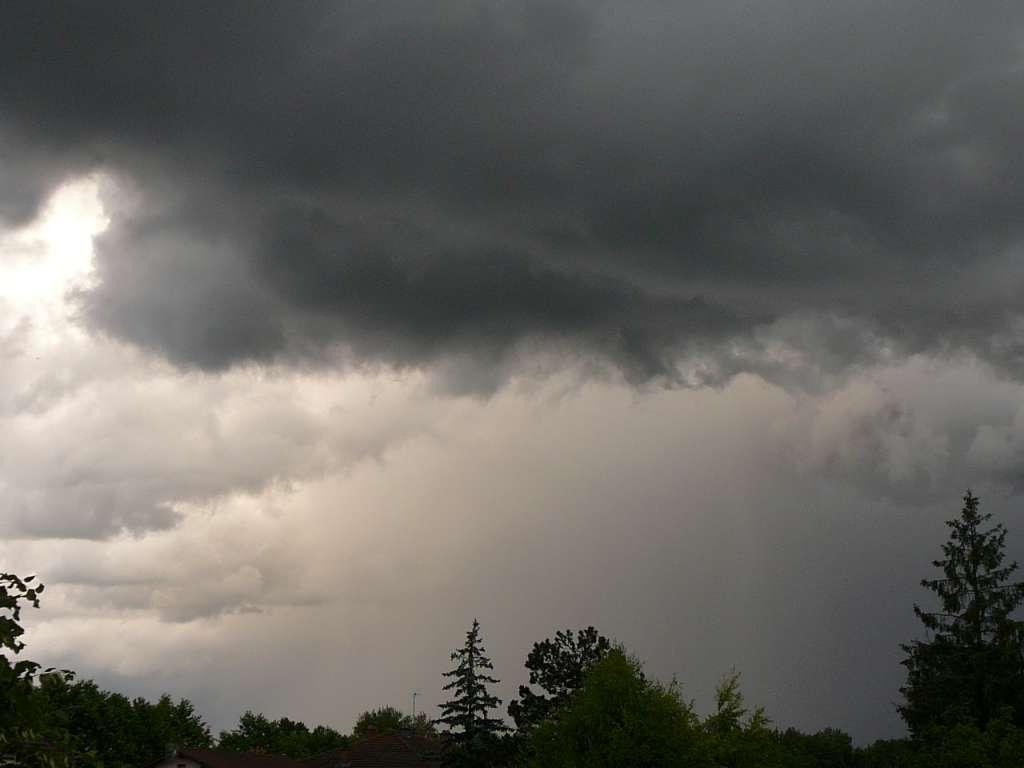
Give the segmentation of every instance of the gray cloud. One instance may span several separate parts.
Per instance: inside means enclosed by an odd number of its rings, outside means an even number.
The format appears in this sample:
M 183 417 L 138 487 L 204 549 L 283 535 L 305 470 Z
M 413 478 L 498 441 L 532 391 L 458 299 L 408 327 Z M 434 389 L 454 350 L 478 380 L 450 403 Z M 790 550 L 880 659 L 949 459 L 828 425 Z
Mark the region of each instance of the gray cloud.
M 1022 13 L 1010 5 L 904 2 L 804 3 L 663 5 L 550 2 L 444 6 L 315 3 L 174 8 L 133 3 L 86 7 L 39 4 L 11 11 L 0 40 L 0 98 L 5 132 L 36 153 L 62 147 L 65 169 L 89 162 L 130 178 L 143 202 L 120 219 L 99 247 L 100 283 L 82 299 L 91 326 L 161 352 L 180 364 L 215 370 L 246 361 L 336 362 L 339 348 L 352 360 L 418 365 L 468 353 L 496 367 L 520 341 L 568 342 L 617 364 L 633 378 L 682 379 L 676 365 L 699 351 L 715 367 L 736 367 L 721 354 L 793 313 L 838 314 L 859 320 L 907 352 L 968 347 L 1019 375 L 1022 355 L 1014 338 L 1021 274 L 1005 262 L 1020 244 L 1021 171 L 1015 136 Z M 9 209 L 26 211 L 55 176 L 37 172 Z M 851 349 L 844 365 L 861 361 L 870 350 Z
M 36 146 L 31 142 L 18 140 L 8 135 L 0 120 L 0 159 L 4 172 L 0 180 L 0 225 L 15 226 L 24 224 L 33 218 L 44 199 L 62 181 L 75 172 L 87 169 L 90 164 L 75 157 L 74 152 L 62 153 L 54 148 Z
M 83 311 L 99 327 L 161 351 L 180 364 L 219 370 L 239 360 L 273 361 L 283 358 L 299 362 L 329 358 L 330 347 L 342 347 L 357 360 L 379 360 L 400 366 L 428 363 L 453 353 L 468 353 L 494 364 L 525 338 L 578 337 L 620 363 L 632 378 L 675 377 L 673 358 L 698 342 L 724 337 L 748 325 L 751 319 L 695 296 L 685 297 L 631 286 L 600 274 L 559 267 L 493 242 L 434 246 L 444 253 L 431 253 L 430 232 L 401 231 L 403 227 L 363 223 L 361 214 L 340 222 L 313 208 L 296 208 L 236 218 L 254 223 L 236 240 L 205 229 L 204 211 L 158 213 L 115 225 L 99 239 L 101 287 L 82 295 Z M 182 215 L 196 223 L 181 229 Z
M 154 694 L 164 688 L 193 697 L 218 726 L 228 726 L 246 706 L 347 728 L 361 709 L 384 702 L 402 706 L 413 688 L 427 707 L 441 699 L 439 675 L 464 623 L 479 614 L 507 696 L 524 677 L 522 663 L 530 644 L 561 626 L 594 623 L 638 651 L 658 677 L 677 676 L 706 709 L 718 676 L 736 664 L 744 673 L 746 691 L 782 725 L 847 727 L 859 740 L 900 732 L 893 702 L 901 676 L 898 645 L 917 631 L 910 605 L 925 598 L 917 583 L 927 572 L 967 479 L 1011 529 L 1010 555 L 1020 556 L 1018 503 L 982 450 L 1017 461 L 1002 435 L 1019 432 L 1021 385 L 998 380 L 985 366 L 919 360 L 871 371 L 832 394 L 797 396 L 747 375 L 720 389 L 652 392 L 638 397 L 630 387 L 590 381 L 566 398 L 555 378 L 530 394 L 508 387 L 489 400 L 445 399 L 422 405 L 433 427 L 374 462 L 209 504 L 190 504 L 176 528 L 104 541 L 4 542 L 0 558 L 45 573 L 53 586 L 32 639 L 39 659 L 69 665 L 123 690 Z
M 428 427 L 420 410 L 429 393 L 415 382 L 373 384 L 358 378 L 339 380 L 281 370 L 240 369 L 217 377 L 197 372 L 187 376 L 126 346 L 74 332 L 64 304 L 24 314 L 0 301 L 0 353 L 5 355 L 0 380 L 0 529 L 6 537 L 99 539 L 169 528 L 181 522 L 181 505 L 215 502 L 236 493 L 252 493 L 333 472 L 375 458 Z
M 6 479 L 0 490 L 4 511 L 0 529 L 9 536 L 106 538 L 123 531 L 140 532 L 173 526 L 181 519 L 175 505 L 213 500 L 236 492 L 254 493 L 274 484 L 285 485 L 375 457 L 424 428 L 416 409 L 415 392 L 391 390 L 375 394 L 338 384 L 333 395 L 313 395 L 310 402 L 295 402 L 303 385 L 287 378 L 260 382 L 232 381 L 180 382 L 158 375 L 89 382 L 76 392 L 65 395 L 58 406 L 36 416 L 22 414 L 0 420 L 7 432 L 0 441 L 0 470 Z M 349 407 L 362 406 L 353 414 L 339 408 L 335 397 L 350 397 Z M 407 403 L 394 403 L 396 397 L 408 397 Z
M 110 227 L 98 238 L 93 278 L 62 275 L 78 325 L 68 324 L 68 304 L 0 303 L 0 555 L 10 569 L 39 572 L 52 587 L 30 641 L 38 656 L 132 693 L 189 695 L 222 727 L 247 706 L 347 727 L 362 707 L 402 703 L 411 688 L 432 692 L 461 627 L 478 612 L 509 694 L 530 643 L 563 626 L 596 622 L 706 703 L 718 674 L 738 664 L 751 694 L 783 725 L 848 727 L 860 739 L 897 733 L 898 645 L 916 630 L 909 609 L 963 487 L 971 484 L 1016 533 L 1023 464 L 1021 269 L 1020 47 L 1024 10 L 1007 2 L 712 2 L 342 3 L 30 3 L 6 9 L 0 31 L 0 211 L 5 226 L 27 223 L 54 187 L 74 175 L 101 168 Z M 4 267 L 45 247 L 2 239 Z M 653 380 L 693 386 L 694 392 L 635 387 Z M 615 365 L 632 386 L 603 375 Z
M 847 727 L 860 739 L 899 731 L 890 703 L 899 677 L 897 644 L 914 631 L 910 607 L 932 550 L 921 543 L 932 530 L 937 545 L 952 500 L 970 482 L 998 513 L 1019 498 L 1022 387 L 972 357 L 904 359 L 856 319 L 793 315 L 763 328 L 746 346 L 735 346 L 720 370 L 697 367 L 688 374 L 729 384 L 692 390 L 642 389 L 593 376 L 587 360 L 550 362 L 555 374 L 536 378 L 523 368 L 549 364 L 543 356 L 522 349 L 510 383 L 490 399 L 433 397 L 434 388 L 482 375 L 475 356 L 456 356 L 432 373 L 295 371 L 283 366 L 242 366 L 217 375 L 177 369 L 128 345 L 81 333 L 68 316 L 62 281 L 77 279 L 75 271 L 40 286 L 48 302 L 39 306 L 4 284 L 0 326 L 10 336 L 0 374 L 0 561 L 17 572 L 39 572 L 50 586 L 44 611 L 32 620 L 35 657 L 69 667 L 125 692 L 153 695 L 165 688 L 192 698 L 217 726 L 228 726 L 246 706 L 346 727 L 362 707 L 403 701 L 411 686 L 433 696 L 455 631 L 474 613 L 482 616 L 509 695 L 530 643 L 564 624 L 595 623 L 641 653 L 660 677 L 678 673 L 691 695 L 706 703 L 718 674 L 735 664 L 746 672 L 747 691 L 785 725 Z M 57 216 L 50 226 L 0 241 L 24 245 L 14 261 L 51 276 L 68 255 L 63 239 L 38 253 L 49 230 L 64 235 L 72 220 Z M 738 372 L 744 364 L 793 385 L 784 387 Z M 850 349 L 872 349 L 872 364 L 849 367 Z

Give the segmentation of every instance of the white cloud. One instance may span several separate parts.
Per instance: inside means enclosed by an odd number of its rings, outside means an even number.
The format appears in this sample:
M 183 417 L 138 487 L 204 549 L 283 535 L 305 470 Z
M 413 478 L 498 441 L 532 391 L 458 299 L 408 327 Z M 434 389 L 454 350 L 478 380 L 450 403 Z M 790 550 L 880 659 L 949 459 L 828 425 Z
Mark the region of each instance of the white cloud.
M 211 499 L 237 490 L 256 491 L 269 483 L 286 482 L 380 454 L 389 444 L 425 427 L 417 410 L 421 383 L 414 377 L 405 380 L 308 374 L 276 369 L 240 369 L 223 376 L 183 373 L 132 348 L 83 333 L 74 321 L 70 292 L 90 275 L 89 238 L 102 229 L 103 213 L 97 206 L 97 180 L 76 184 L 56 194 L 41 222 L 4 238 L 5 291 L 0 311 L 5 364 L 0 375 L 0 502 L 5 510 L 0 527 L 8 536 L 105 537 L 123 530 L 138 532 L 174 524 L 176 503 Z M 18 251 L 18 243 L 29 244 L 31 255 Z

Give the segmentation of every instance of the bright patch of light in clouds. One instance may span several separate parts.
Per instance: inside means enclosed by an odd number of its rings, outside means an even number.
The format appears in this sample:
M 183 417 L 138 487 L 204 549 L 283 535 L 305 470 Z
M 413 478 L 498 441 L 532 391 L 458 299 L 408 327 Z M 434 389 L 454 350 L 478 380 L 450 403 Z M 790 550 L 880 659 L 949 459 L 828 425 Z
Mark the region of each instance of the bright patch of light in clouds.
M 104 230 L 109 222 L 102 205 L 100 190 L 104 180 L 95 176 L 75 180 L 60 187 L 53 195 L 36 221 L 28 226 L 0 236 L 0 300 L 7 309 L 7 316 L 29 315 L 34 322 L 45 321 L 52 323 L 58 319 L 50 313 L 64 305 L 68 290 L 89 287 L 93 276 L 93 238 Z

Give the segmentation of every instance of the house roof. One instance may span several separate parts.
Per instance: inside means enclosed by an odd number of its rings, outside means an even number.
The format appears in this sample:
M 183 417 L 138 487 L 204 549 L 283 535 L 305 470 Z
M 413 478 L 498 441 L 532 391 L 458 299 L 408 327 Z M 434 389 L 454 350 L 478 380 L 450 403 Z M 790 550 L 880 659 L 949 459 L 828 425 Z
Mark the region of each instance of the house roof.
M 357 742 L 350 747 L 333 750 L 314 756 L 303 761 L 304 768 L 435 768 L 440 765 L 440 741 L 419 736 L 390 733 L 382 733 L 369 736 Z
M 242 753 L 202 748 L 176 749 L 176 756 L 193 760 L 201 764 L 205 768 L 302 768 L 302 763 L 282 756 L 276 756 L 250 752 Z

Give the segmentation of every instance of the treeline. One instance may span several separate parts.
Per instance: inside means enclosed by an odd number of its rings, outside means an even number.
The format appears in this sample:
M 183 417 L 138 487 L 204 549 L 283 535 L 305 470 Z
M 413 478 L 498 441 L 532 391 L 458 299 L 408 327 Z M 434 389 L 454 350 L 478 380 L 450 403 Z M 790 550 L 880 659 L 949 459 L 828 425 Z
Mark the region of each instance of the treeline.
M 327 725 L 308 727 L 305 723 L 285 717 L 271 720 L 261 713 L 245 711 L 235 728 L 221 732 L 216 739 L 189 699 L 175 700 L 165 694 L 155 702 L 103 690 L 91 680 L 76 680 L 66 672 L 48 671 L 38 675 L 34 685 L 15 692 L 0 715 L 0 766 L 28 766 L 100 768 L 141 768 L 177 747 L 212 747 L 241 753 L 254 752 L 286 756 L 299 760 L 345 746 L 373 731 L 411 731 L 426 735 L 437 735 L 433 723 L 422 713 L 415 719 L 390 706 L 361 713 L 348 736 Z
M 536 716 L 518 717 L 514 731 L 501 725 L 492 729 L 470 722 L 466 705 L 458 724 L 452 724 L 453 748 L 448 750 L 446 764 L 466 768 L 513 766 L 520 768 L 642 768 L 1019 768 L 1024 765 L 1024 730 L 1010 711 L 982 726 L 968 717 L 933 724 L 914 737 L 879 741 L 867 747 L 855 747 L 849 734 L 830 727 L 812 734 L 774 726 L 762 708 L 748 705 L 741 692 L 738 673 L 729 673 L 717 688 L 713 711 L 701 717 L 675 681 L 667 684 L 646 677 L 641 662 L 620 646 L 611 646 L 594 662 L 578 664 L 580 657 L 563 645 L 559 655 L 543 665 L 534 683 L 550 673 L 565 674 L 569 682 L 546 690 Z M 537 703 L 537 693 L 524 687 L 510 710 L 526 701 Z M 488 668 L 485 654 L 474 659 Z M 578 686 L 570 682 L 579 669 Z
M 717 688 L 714 711 L 702 718 L 684 698 L 676 682 L 665 684 L 646 676 L 640 661 L 590 627 L 574 633 L 566 630 L 534 646 L 526 662 L 531 685 L 519 687 L 519 697 L 508 705 L 516 727 L 512 730 L 500 719 L 480 715 L 500 703 L 486 688 L 497 681 L 489 673 L 492 667 L 481 641 L 479 624 L 475 621 L 462 648 L 452 656 L 459 663 L 449 674 L 452 697 L 444 706 L 440 722 L 449 727 L 445 763 L 451 767 L 518 766 L 525 768 L 614 767 L 759 768 L 772 766 L 802 768 L 842 768 L 871 765 L 865 761 L 868 750 L 854 750 L 850 736 L 832 728 L 813 734 L 774 729 L 761 707 L 748 707 L 740 690 L 738 673 L 729 673 Z
M 238 752 L 260 752 L 300 759 L 313 756 L 336 748 L 349 746 L 353 741 L 366 737 L 372 732 L 410 732 L 425 736 L 437 736 L 433 722 L 422 712 L 414 718 L 388 705 L 361 713 L 351 730 L 351 735 L 345 735 L 325 724 L 309 728 L 302 722 L 284 717 L 276 720 L 268 719 L 262 714 L 247 711 L 242 715 L 236 728 L 221 732 L 216 744 L 217 748 Z
M 811 734 L 775 726 L 762 708 L 746 704 L 735 671 L 722 678 L 711 713 L 701 716 L 674 681 L 666 683 L 647 677 L 639 659 L 592 628 L 562 631 L 534 645 L 525 662 L 529 679 L 506 709 L 514 728 L 501 714 L 501 701 L 490 692 L 496 680 L 476 620 L 452 656 L 453 668 L 442 676 L 447 697 L 436 722 L 421 714 L 415 719 L 389 706 L 362 713 L 349 736 L 323 724 L 311 728 L 287 717 L 273 720 L 247 710 L 235 728 L 214 736 L 189 701 L 162 696 L 156 703 L 103 690 L 65 670 L 45 670 L 22 658 L 21 607 L 38 605 L 42 586 L 10 574 L 0 574 L 0 713 L 0 766 L 126 768 L 146 765 L 175 746 L 213 746 L 239 752 L 257 751 L 300 759 L 346 745 L 375 731 L 411 731 L 439 738 L 445 768 L 1018 768 L 1024 765 L 1024 624 L 1013 617 L 1024 599 L 1024 584 L 1011 580 L 1018 564 L 1005 561 L 1006 528 L 980 512 L 978 499 L 968 492 L 959 516 L 947 522 L 951 534 L 935 564 L 941 574 L 921 582 L 938 600 L 937 610 L 913 609 L 926 629 L 926 638 L 904 644 L 906 675 L 899 710 L 910 736 L 856 748 L 848 734 L 831 728 Z
M 40 736 L 74 757 L 73 764 L 97 766 L 145 765 L 165 752 L 169 744 L 187 744 L 199 747 L 210 746 L 213 742 L 208 728 L 188 699 L 175 701 L 168 695 L 161 696 L 155 703 L 140 697 L 130 700 L 122 694 L 102 690 L 91 680 L 76 681 L 62 675 L 43 675 L 29 705 L 34 716 L 29 725 L 39 732 Z
M 487 688 L 496 682 L 475 620 L 462 647 L 451 655 L 456 665 L 446 676 L 451 697 L 442 707 L 441 722 L 450 733 L 446 763 L 463 768 L 484 768 L 503 765 L 530 768 L 624 767 L 703 768 L 1020 768 L 1024 765 L 1024 624 L 1013 617 L 1024 598 L 1024 584 L 1011 581 L 1018 564 L 1005 561 L 1006 528 L 980 512 L 979 500 L 968 490 L 959 516 L 947 522 L 950 537 L 933 564 L 941 573 L 920 583 L 938 599 L 937 610 L 913 609 L 927 631 L 926 638 L 903 645 L 907 673 L 900 710 L 911 736 L 855 749 L 848 735 L 832 728 L 812 735 L 773 727 L 763 709 L 745 704 L 736 673 L 726 677 L 717 690 L 714 712 L 701 718 L 674 682 L 666 684 L 645 677 L 640 661 L 590 628 L 574 633 L 566 631 L 535 645 L 526 662 L 530 683 L 508 707 L 516 726 L 513 732 L 493 712 L 501 702 Z

